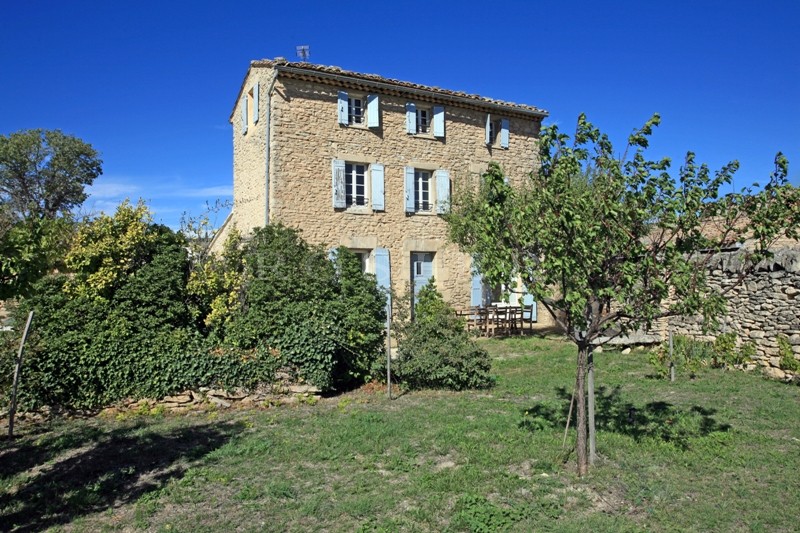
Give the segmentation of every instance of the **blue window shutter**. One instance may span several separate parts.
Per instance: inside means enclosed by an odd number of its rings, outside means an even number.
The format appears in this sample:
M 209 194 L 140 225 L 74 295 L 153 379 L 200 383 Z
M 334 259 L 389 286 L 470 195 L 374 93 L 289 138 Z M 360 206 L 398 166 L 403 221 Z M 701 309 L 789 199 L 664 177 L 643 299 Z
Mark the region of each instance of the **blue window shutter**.
M 372 164 L 370 169 L 371 177 L 371 183 L 372 209 L 378 211 L 385 211 L 384 198 L 384 166 L 381 164 Z
M 407 133 L 412 135 L 417 133 L 416 116 L 416 104 L 408 102 L 410 103 L 406 103 L 406 129 Z
M 348 93 L 344 91 L 338 91 L 338 123 L 343 125 L 347 125 L 349 121 L 348 116 Z
M 380 125 L 380 112 L 379 99 L 378 95 L 367 95 L 367 126 L 370 128 L 378 128 Z
M 471 306 L 483 306 L 484 302 L 483 289 L 483 280 L 481 275 L 474 269 L 474 264 L 473 267 L 471 285 Z
M 440 138 L 445 136 L 445 116 L 444 107 L 440 106 L 433 106 L 433 135 Z
M 390 292 L 391 288 L 391 275 L 389 249 L 384 248 L 376 248 L 374 252 L 376 278 L 378 286 L 387 292 L 387 316 L 391 314 L 391 296 Z
M 247 103 L 247 95 L 245 94 L 241 101 L 241 130 L 242 134 L 246 134 L 248 130 Z
M 405 213 L 411 213 L 415 212 L 414 168 L 415 167 L 404 167 L 405 199 Z
M 509 119 L 502 119 L 501 121 L 500 140 L 500 144 L 501 148 L 507 149 L 509 146 Z
M 485 127 L 485 144 L 490 145 L 491 145 L 491 114 L 487 114 L 486 122 Z
M 259 83 L 256 83 L 253 88 L 253 111 L 252 109 L 253 117 L 253 122 L 255 125 L 258 121 L 259 115 Z
M 529 294 L 525 294 L 522 302 L 524 306 L 532 306 L 529 316 L 524 316 L 524 318 L 533 321 L 537 321 L 538 318 L 537 313 L 537 306 L 533 296 Z M 524 315 L 528 315 L 527 311 Z
M 436 213 L 441 214 L 449 212 L 450 204 L 450 178 L 449 171 L 440 169 L 436 171 Z
M 332 165 L 332 180 L 333 202 L 333 208 L 346 208 L 345 176 L 345 161 L 336 159 L 334 159 Z

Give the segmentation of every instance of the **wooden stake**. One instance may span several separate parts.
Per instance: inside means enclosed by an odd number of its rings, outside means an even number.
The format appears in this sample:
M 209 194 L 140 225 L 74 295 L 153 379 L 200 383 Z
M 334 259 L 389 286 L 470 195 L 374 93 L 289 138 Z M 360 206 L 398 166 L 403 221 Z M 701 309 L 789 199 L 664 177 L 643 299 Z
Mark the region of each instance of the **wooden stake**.
M 26 341 L 31 323 L 33 318 L 34 312 L 30 310 L 26 323 L 20 343 L 13 379 L 12 392 L 9 413 L 9 419 L 8 434 L 9 438 L 13 438 L 14 420 L 16 409 L 17 394 L 23 355 L 24 345 Z
M 674 360 L 673 345 L 673 336 L 671 330 L 669 333 L 669 346 L 670 366 L 669 364 L 670 382 L 674 382 L 676 378 L 676 373 Z
M 566 447 L 566 443 L 568 434 L 568 429 L 570 424 L 571 418 L 575 397 L 576 390 L 573 389 L 570 405 L 568 413 L 568 416 L 565 428 L 564 437 L 562 448 Z

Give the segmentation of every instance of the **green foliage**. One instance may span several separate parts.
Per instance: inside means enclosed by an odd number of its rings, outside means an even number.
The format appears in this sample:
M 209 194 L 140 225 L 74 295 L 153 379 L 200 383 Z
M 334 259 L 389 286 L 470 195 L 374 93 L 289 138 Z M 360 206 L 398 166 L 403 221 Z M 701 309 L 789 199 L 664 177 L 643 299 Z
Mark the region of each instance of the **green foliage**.
M 0 226 L 0 300 L 26 296 L 35 282 L 48 272 L 59 265 L 67 248 L 73 228 L 72 222 L 67 218 L 51 219 L 35 219 L 15 221 Z
M 800 360 L 796 359 L 793 352 L 792 347 L 788 339 L 785 335 L 779 335 L 776 339 L 778 347 L 778 353 L 780 360 L 780 369 L 797 373 L 800 372 Z
M 81 227 L 69 255 L 71 265 L 78 266 L 78 274 L 47 276 L 34 285 L 31 295 L 22 301 L 15 317 L 19 327 L 29 309 L 35 310 L 34 330 L 26 349 L 25 371 L 21 393 L 24 407 L 45 405 L 78 408 L 91 408 L 106 405 L 127 397 L 159 397 L 201 385 L 232 387 L 271 381 L 279 362 L 273 354 L 265 350 L 209 350 L 206 343 L 193 326 L 186 289 L 189 267 L 184 238 L 163 226 L 151 224 L 145 206 L 133 207 L 125 203 L 113 218 L 104 216 Z M 17 332 L 6 336 L 7 344 L 1 364 L 5 376 L 12 367 Z
M 205 333 L 217 330 L 223 330 L 239 307 L 240 301 L 239 295 L 244 281 L 244 265 L 241 233 L 234 227 L 224 242 L 222 251 L 218 254 L 198 254 L 192 263 L 192 268 L 187 285 L 192 315 L 198 328 Z
M 780 235 L 795 236 L 800 218 L 800 192 L 788 184 L 786 157 L 776 155 L 776 169 L 767 186 L 758 192 L 746 188 L 742 193 L 721 195 L 739 165 L 734 161 L 713 175 L 705 165 L 697 165 L 690 151 L 676 179 L 669 175 L 670 160 L 649 161 L 644 156 L 652 131 L 661 121 L 657 114 L 629 137 L 627 147 L 620 157 L 608 138 L 581 115 L 572 141 L 555 126 L 543 128 L 540 141 L 540 167 L 520 188 L 505 183 L 501 167 L 491 162 L 478 190 L 458 191 L 449 219 L 451 238 L 474 257 L 479 272 L 493 284 L 502 283 L 513 287 L 519 275 L 526 291 L 545 305 L 566 333 L 578 344 L 592 341 L 608 328 L 626 331 L 649 326 L 660 316 L 700 313 L 710 327 L 724 309 L 724 298 L 708 284 L 704 269 L 696 266 L 727 243 L 744 240 L 751 231 L 757 244 L 745 267 L 752 269 L 758 260 L 769 254 L 767 249 Z M 706 231 L 712 222 L 715 232 Z
M 70 209 L 82 203 L 87 197 L 84 188 L 92 183 L 102 172 L 102 163 L 97 153 L 90 145 L 75 137 L 65 134 L 58 130 L 47 130 L 35 129 L 13 133 L 7 136 L 0 135 L 0 204 L 8 206 L 15 220 L 25 220 L 46 218 L 53 219 L 60 213 L 65 216 Z
M 649 360 L 659 375 L 664 378 L 668 376 L 668 368 L 671 360 L 673 362 L 678 373 L 687 372 L 691 377 L 695 377 L 700 368 L 713 359 L 715 355 L 713 344 L 706 341 L 700 341 L 688 336 L 673 335 L 673 354 L 670 360 L 669 343 L 665 341 L 659 348 L 651 352 Z
M 116 213 L 112 216 L 102 214 L 94 220 L 79 227 L 65 261 L 73 276 L 67 283 L 65 290 L 73 294 L 95 298 L 110 298 L 127 277 L 147 263 L 152 257 L 159 235 L 165 232 L 154 225 L 148 208 L 141 200 L 134 206 L 127 200 L 118 206 Z
M 453 310 L 443 299 L 432 277 L 428 284 L 419 291 L 415 308 L 415 321 L 395 326 L 398 342 L 398 358 L 392 371 L 397 378 L 411 388 L 445 388 L 455 390 L 492 387 L 495 379 L 490 375 L 491 361 L 487 352 L 478 346 L 466 331 L 464 321 L 456 316 Z
M 322 248 L 309 246 L 295 230 L 277 224 L 255 230 L 251 239 L 244 245 L 241 256 L 241 277 L 223 289 L 229 291 L 240 285 L 235 297 L 236 306 L 231 305 L 211 324 L 216 326 L 214 333 L 224 344 L 244 349 L 268 347 L 278 350 L 282 359 L 299 377 L 325 390 L 368 379 L 372 365 L 382 352 L 386 298 L 378 288 L 374 276 L 362 273 L 357 257 L 345 248 L 338 248 L 333 262 Z M 224 255 L 221 261 L 228 261 L 222 272 L 239 272 L 236 261 L 230 261 L 231 255 Z
M 752 360 L 756 353 L 755 345 L 751 342 L 738 343 L 737 335 L 732 332 L 717 335 L 713 342 L 703 341 L 681 335 L 674 335 L 673 340 L 673 360 L 678 372 L 688 372 L 690 376 L 694 377 L 702 366 L 709 366 L 715 368 L 726 368 L 740 365 Z M 649 360 L 660 377 L 667 377 L 670 359 L 668 342 L 664 342 L 659 349 L 651 351 Z

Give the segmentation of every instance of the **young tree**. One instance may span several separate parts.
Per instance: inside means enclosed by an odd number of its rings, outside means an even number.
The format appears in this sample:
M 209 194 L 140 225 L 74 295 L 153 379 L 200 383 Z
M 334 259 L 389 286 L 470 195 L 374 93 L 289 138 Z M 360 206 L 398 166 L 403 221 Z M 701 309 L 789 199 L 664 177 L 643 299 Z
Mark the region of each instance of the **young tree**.
M 798 190 L 787 184 L 787 160 L 779 153 L 775 159 L 776 169 L 765 188 L 722 195 L 722 188 L 730 183 L 739 163 L 730 163 L 712 175 L 705 165 L 697 166 L 690 151 L 676 181 L 668 174 L 670 160 L 650 161 L 643 155 L 653 128 L 661 122 L 657 114 L 631 135 L 623 155 L 615 155 L 610 140 L 581 115 L 573 140 L 553 126 L 543 129 L 540 140 L 540 166 L 523 186 L 516 189 L 505 183 L 500 166 L 491 163 L 478 191 L 465 191 L 457 196 L 449 220 L 452 240 L 473 257 L 477 268 L 489 282 L 515 287 L 519 278 L 523 289 L 543 304 L 563 332 L 578 348 L 576 384 L 578 474 L 585 475 L 595 450 L 587 450 L 593 430 L 593 348 L 615 336 L 651 326 L 657 318 L 700 313 L 710 326 L 725 309 L 724 295 L 708 285 L 704 264 L 725 245 L 751 238 L 755 244 L 743 262 L 739 281 L 769 252 L 769 247 L 781 235 L 796 237 L 800 205 Z M 586 404 L 587 370 L 589 382 L 589 413 Z

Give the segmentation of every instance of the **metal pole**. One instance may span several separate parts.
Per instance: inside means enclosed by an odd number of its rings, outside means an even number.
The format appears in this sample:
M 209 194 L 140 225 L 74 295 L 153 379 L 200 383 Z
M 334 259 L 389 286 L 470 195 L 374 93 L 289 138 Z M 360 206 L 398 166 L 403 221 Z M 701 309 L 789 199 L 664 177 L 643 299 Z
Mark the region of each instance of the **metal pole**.
M 673 345 L 673 336 L 671 330 L 669 333 L 669 353 L 670 361 L 669 365 L 670 381 L 674 382 L 676 378 L 676 372 L 674 360 Z
M 588 406 L 589 456 L 589 464 L 594 466 L 596 457 L 596 442 L 595 419 L 595 401 L 594 378 L 594 365 L 593 348 L 589 345 L 588 360 L 587 384 Z
M 386 346 L 387 368 L 387 391 L 388 399 L 391 400 L 392 398 L 391 385 L 391 312 L 390 310 L 391 306 L 387 304 L 386 338 Z
M 31 323 L 33 318 L 34 312 L 30 310 L 21 340 L 14 372 L 12 391 L 9 413 L 9 421 L 8 434 L 9 438 L 13 438 L 14 420 L 16 409 L 16 405 L 18 386 L 22 362 L 24 345 L 26 341 Z

